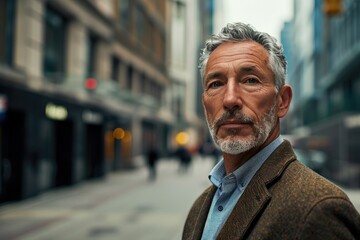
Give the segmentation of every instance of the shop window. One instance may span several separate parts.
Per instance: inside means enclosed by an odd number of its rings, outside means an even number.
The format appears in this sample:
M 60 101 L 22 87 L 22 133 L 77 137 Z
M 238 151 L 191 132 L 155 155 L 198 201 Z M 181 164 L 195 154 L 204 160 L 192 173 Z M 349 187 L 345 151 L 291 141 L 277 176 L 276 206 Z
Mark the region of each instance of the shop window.
M 0 0 L 0 63 L 4 63 L 10 65 L 12 64 L 13 58 L 13 49 L 14 29 L 14 25 L 15 5 L 16 1 L 14 0 Z
M 47 6 L 45 14 L 45 37 L 44 52 L 43 67 L 44 75 L 51 80 L 55 81 L 56 80 L 62 79 L 65 69 L 65 55 L 66 23 L 66 19 L 59 13 L 53 9 Z

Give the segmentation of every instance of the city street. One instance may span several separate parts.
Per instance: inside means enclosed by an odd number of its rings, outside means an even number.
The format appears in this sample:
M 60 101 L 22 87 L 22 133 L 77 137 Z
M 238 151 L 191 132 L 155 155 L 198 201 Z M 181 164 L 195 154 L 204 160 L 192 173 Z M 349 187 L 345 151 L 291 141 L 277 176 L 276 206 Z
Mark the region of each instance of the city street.
M 187 173 L 179 173 L 177 161 L 159 161 L 157 179 L 153 182 L 147 181 L 148 173 L 146 168 L 140 168 L 134 171 L 113 173 L 108 176 L 106 180 L 90 181 L 66 188 L 54 190 L 24 201 L 5 205 L 0 208 L 0 239 L 24 239 L 28 240 L 63 239 L 108 239 L 165 240 L 180 239 L 183 225 L 188 211 L 192 203 L 202 190 L 209 185 L 207 175 L 211 168 L 213 162 L 197 159 Z
M 156 180 L 152 182 L 147 181 L 148 173 L 146 168 L 139 168 L 133 171 L 119 172 L 110 174 L 105 180 L 89 181 L 70 187 L 51 191 L 21 202 L 7 204 L 0 207 L 0 239 L 44 240 L 51 239 L 103 239 L 172 240 L 181 239 L 182 228 L 188 211 L 196 196 L 208 185 L 207 175 L 213 164 L 211 160 L 195 159 L 192 166 L 187 173 L 179 173 L 177 162 L 168 160 L 161 161 L 158 166 L 158 175 Z M 360 209 L 360 191 L 347 191 L 359 211 Z

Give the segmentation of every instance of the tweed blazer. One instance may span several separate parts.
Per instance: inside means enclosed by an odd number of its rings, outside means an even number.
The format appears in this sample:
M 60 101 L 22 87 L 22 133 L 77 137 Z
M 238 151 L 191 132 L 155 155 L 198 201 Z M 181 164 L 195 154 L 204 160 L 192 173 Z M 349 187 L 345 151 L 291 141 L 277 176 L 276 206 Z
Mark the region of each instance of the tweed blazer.
M 277 239 L 281 240 L 288 239 L 360 239 L 360 215 L 344 192 L 335 185 L 306 167 L 298 161 L 289 142 L 285 140 L 270 156 L 254 176 L 240 198 L 216 239 Z M 192 206 L 184 226 L 182 240 L 200 240 L 216 188 L 212 186 L 205 190 Z

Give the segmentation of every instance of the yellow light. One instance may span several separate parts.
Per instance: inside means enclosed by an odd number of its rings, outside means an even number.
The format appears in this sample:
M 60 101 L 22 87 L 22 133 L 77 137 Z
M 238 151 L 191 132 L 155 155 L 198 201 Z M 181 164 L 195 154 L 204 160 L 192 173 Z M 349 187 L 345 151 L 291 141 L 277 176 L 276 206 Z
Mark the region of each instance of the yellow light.
M 125 143 L 131 143 L 132 137 L 131 133 L 129 131 L 125 131 L 124 135 L 123 140 Z
M 325 14 L 329 15 L 330 16 L 341 14 L 343 9 L 342 2 L 342 0 L 324 0 L 323 11 L 324 9 Z
M 180 132 L 177 134 L 176 135 L 175 139 L 177 143 L 181 145 L 185 145 L 189 140 L 189 135 L 185 132 Z
M 123 139 L 125 135 L 125 131 L 121 128 L 116 128 L 113 132 L 113 137 L 118 140 L 119 140 Z

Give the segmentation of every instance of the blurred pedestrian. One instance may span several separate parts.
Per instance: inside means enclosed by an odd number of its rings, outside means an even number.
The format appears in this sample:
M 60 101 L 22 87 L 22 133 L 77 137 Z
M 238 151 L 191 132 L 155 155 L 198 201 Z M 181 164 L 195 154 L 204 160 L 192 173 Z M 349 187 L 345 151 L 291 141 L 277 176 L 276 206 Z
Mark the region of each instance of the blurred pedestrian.
M 154 181 L 156 178 L 157 170 L 156 172 L 157 163 L 159 155 L 157 149 L 153 147 L 152 147 L 148 150 L 147 155 L 147 164 L 149 172 L 149 178 L 148 176 L 149 181 Z
M 186 173 L 188 170 L 191 163 L 191 155 L 188 149 L 184 146 L 180 146 L 175 152 L 175 155 L 179 161 L 179 173 Z
M 202 100 L 209 129 L 215 143 L 221 150 L 223 158 L 211 171 L 209 177 L 212 184 L 195 202 L 188 215 L 183 232 L 183 240 L 236 239 L 360 239 L 360 216 L 344 192 L 335 185 L 314 172 L 298 161 L 290 143 L 280 136 L 280 119 L 286 115 L 292 99 L 292 88 L 285 83 L 286 63 L 282 48 L 276 40 L 268 34 L 257 31 L 250 26 L 242 23 L 232 23 L 223 28 L 219 34 L 213 36 L 207 41 L 200 60 L 200 68 L 203 79 L 204 90 Z

